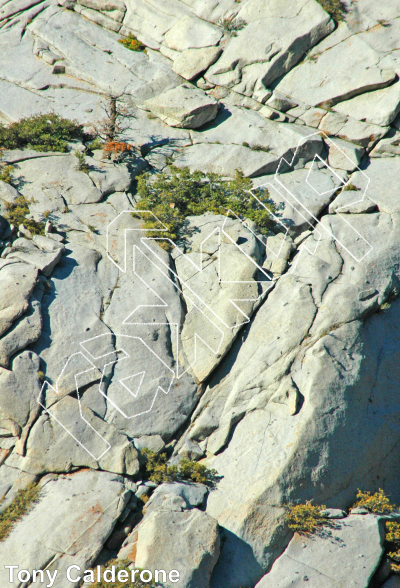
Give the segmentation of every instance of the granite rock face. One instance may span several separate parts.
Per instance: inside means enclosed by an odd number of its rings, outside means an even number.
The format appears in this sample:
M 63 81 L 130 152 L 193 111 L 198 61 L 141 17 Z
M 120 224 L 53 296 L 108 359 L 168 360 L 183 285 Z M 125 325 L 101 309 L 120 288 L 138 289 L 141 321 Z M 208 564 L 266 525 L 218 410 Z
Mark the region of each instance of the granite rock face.
M 85 568 L 119 558 L 141 568 L 179 570 L 181 588 L 222 588 L 306 586 L 395 588 L 397 580 L 382 553 L 384 520 L 362 511 L 346 515 L 358 488 L 373 492 L 382 487 L 393 502 L 400 502 L 398 455 L 399 438 L 400 292 L 400 7 L 397 1 L 349 0 L 338 23 L 314 0 L 278 1 L 234 0 L 47 0 L 40 2 L 13 0 L 0 5 L 0 123 L 6 125 L 37 114 L 52 112 L 83 124 L 86 135 L 69 143 L 65 152 L 42 152 L 30 143 L 25 149 L 0 149 L 0 509 L 2 513 L 31 482 L 42 487 L 38 500 L 0 544 L 0 558 L 28 569 L 60 569 L 57 588 L 66 588 L 61 579 L 71 562 Z M 212 183 L 235 179 L 239 170 L 249 182 L 249 206 L 262 212 L 261 195 L 270 207 L 270 224 L 264 229 L 217 202 L 201 216 L 189 215 L 175 244 L 147 238 L 148 212 L 137 210 L 139 175 L 145 170 L 151 183 L 161 171 L 168 178 L 172 166 L 205 172 Z M 293 537 L 286 524 L 286 503 L 325 504 L 331 525 L 321 537 Z M 104 117 L 113 97 L 125 113 L 109 151 L 90 145 L 89 135 Z M 142 452 L 148 448 L 169 464 L 171 474 L 152 482 Z M 12 212 L 23 196 L 29 209 L 24 220 L 12 221 Z M 120 42 L 135 36 L 146 50 L 132 51 Z M 208 486 L 203 484 L 202 466 L 215 469 Z M 172 220 L 182 211 L 172 202 L 166 204 Z M 42 225 L 29 231 L 30 218 Z M 187 470 L 174 482 L 179 467 Z M 82 166 L 74 153 L 83 153 Z

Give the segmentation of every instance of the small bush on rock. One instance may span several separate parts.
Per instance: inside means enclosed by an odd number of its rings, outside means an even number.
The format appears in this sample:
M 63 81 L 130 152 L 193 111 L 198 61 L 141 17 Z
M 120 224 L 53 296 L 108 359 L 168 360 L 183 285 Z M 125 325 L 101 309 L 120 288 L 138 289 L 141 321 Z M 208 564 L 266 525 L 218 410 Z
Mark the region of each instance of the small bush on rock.
M 386 522 L 386 540 L 390 545 L 390 547 L 395 549 L 395 551 L 389 551 L 388 555 L 392 560 L 391 569 L 396 573 L 400 573 L 400 523 L 396 522 Z
M 210 469 L 203 465 L 185 458 L 181 459 L 179 466 L 167 464 L 168 458 L 167 453 L 163 452 L 158 454 L 147 448 L 145 448 L 140 452 L 146 459 L 145 467 L 146 473 L 151 481 L 160 484 L 164 482 L 168 482 L 184 480 L 190 481 L 207 485 L 214 483 L 217 473 L 215 469 Z
M 0 147 L 7 149 L 21 149 L 26 147 L 38 151 L 43 151 L 66 152 L 68 147 L 67 142 L 82 137 L 83 133 L 83 126 L 74 121 L 65 119 L 54 113 L 48 114 L 40 114 L 25 118 L 19 121 L 6 126 L 0 123 Z
M 182 458 L 180 462 L 179 469 L 179 474 L 181 478 L 187 480 L 203 484 L 208 485 L 212 484 L 215 480 L 217 472 L 215 469 L 210 469 L 205 466 L 204 465 L 186 458 Z
M 128 49 L 133 51 L 140 52 L 145 50 L 146 46 L 139 41 L 133 34 L 129 33 L 127 37 L 123 39 L 119 39 L 118 42 Z
M 26 217 L 29 213 L 29 202 L 22 194 L 16 198 L 15 203 L 5 202 L 6 211 L 5 217 L 9 223 L 17 227 L 22 224 L 34 235 L 44 235 L 44 230 L 45 226 L 43 222 L 38 222 L 31 218 Z
M 75 151 L 75 157 L 77 158 L 77 162 L 76 167 L 77 171 L 82 171 L 80 172 L 88 173 L 90 169 L 89 165 L 86 162 L 85 155 L 79 151 Z
M 186 217 L 193 215 L 200 215 L 207 212 L 225 215 L 229 210 L 241 217 L 247 218 L 255 222 L 261 233 L 266 234 L 274 224 L 269 213 L 274 211 L 274 206 L 268 201 L 269 195 L 268 191 L 255 190 L 254 193 L 264 206 L 260 205 L 252 196 L 250 192 L 252 185 L 251 179 L 245 177 L 241 171 L 237 170 L 234 180 L 226 181 L 219 175 L 214 173 L 206 174 L 200 171 L 191 172 L 188 168 L 180 169 L 174 166 L 170 166 L 171 176 L 163 173 L 157 175 L 155 179 L 147 173 L 141 175 L 138 180 L 138 191 L 139 200 L 136 206 L 136 210 L 150 211 L 157 219 L 151 215 L 146 215 L 144 226 L 147 231 L 147 236 L 155 238 L 168 238 L 175 242 L 182 235 Z M 167 250 L 171 248 L 171 244 L 167 242 L 160 242 L 161 246 Z M 160 225 L 158 219 L 169 228 L 165 231 L 159 231 Z M 142 215 L 132 214 L 141 219 Z
M 291 530 L 300 534 L 311 534 L 316 532 L 322 526 L 329 524 L 329 520 L 324 517 L 319 513 L 326 508 L 324 505 L 318 506 L 314 506 L 309 501 L 304 504 L 295 505 L 289 504 L 286 518 L 288 525 Z
M 395 505 L 390 503 L 389 499 L 381 488 L 376 493 L 372 494 L 372 496 L 370 492 L 363 492 L 358 489 L 356 496 L 358 500 L 353 506 L 353 508 L 361 507 L 366 509 L 372 513 L 381 514 L 389 513 L 396 509 Z
M 337 22 L 345 20 L 345 15 L 347 12 L 347 8 L 345 4 L 342 0 L 317 0 L 325 11 L 331 16 L 331 18 Z
M 155 583 L 143 582 L 139 579 L 135 579 L 135 582 L 129 581 L 118 581 L 118 572 L 122 571 L 126 571 L 129 575 L 129 579 L 131 579 L 131 570 L 130 568 L 131 562 L 124 560 L 120 560 L 114 559 L 109 562 L 106 566 L 101 566 L 100 571 L 100 577 L 102 578 L 100 582 L 95 582 L 89 585 L 99 588 L 155 588 Z M 103 574 L 106 570 L 110 570 L 115 565 L 115 573 L 116 581 L 114 582 L 107 581 L 103 579 Z M 139 575 L 138 573 L 136 577 Z
M 218 23 L 224 31 L 228 35 L 235 37 L 237 36 L 237 31 L 241 30 L 248 24 L 245 20 L 241 18 L 235 18 L 235 15 L 228 18 L 221 19 Z
M 141 453 L 145 458 L 145 470 L 147 475 L 150 480 L 158 484 L 165 482 L 170 482 L 177 479 L 178 469 L 176 465 L 168 465 L 168 455 L 164 452 L 158 454 L 147 448 L 141 449 Z
M 34 483 L 30 483 L 25 489 L 19 491 L 13 501 L 0 515 L 0 542 L 6 539 L 10 533 L 13 527 L 30 509 L 37 500 L 38 499 L 39 491 L 38 485 Z

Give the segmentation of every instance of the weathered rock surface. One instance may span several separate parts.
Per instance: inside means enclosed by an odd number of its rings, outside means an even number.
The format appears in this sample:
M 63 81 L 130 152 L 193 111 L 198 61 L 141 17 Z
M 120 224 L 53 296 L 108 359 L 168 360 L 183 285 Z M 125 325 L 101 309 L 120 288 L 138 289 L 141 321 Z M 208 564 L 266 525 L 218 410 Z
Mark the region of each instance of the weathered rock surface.
M 262 238 L 254 233 L 255 225 L 248 227 L 233 215 L 226 216 L 206 214 L 198 217 L 188 217 L 187 222 L 188 237 L 185 244 L 186 253 L 176 247 L 172 254 L 186 304 L 187 311 L 181 334 L 183 350 L 187 359 L 198 379 L 203 382 L 218 364 L 231 346 L 241 326 L 249 322 L 250 318 L 273 285 L 270 275 L 262 269 L 264 244 Z
M 202 126 L 216 117 L 218 109 L 218 103 L 212 96 L 208 96 L 201 90 L 188 84 L 184 84 L 147 101 L 146 106 L 150 111 L 170 126 L 184 128 L 197 128 Z
M 135 565 L 140 568 L 154 570 L 162 566 L 162 569 L 172 569 L 183 570 L 177 583 L 167 583 L 168 587 L 177 586 L 183 587 L 195 586 L 206 588 L 209 584 L 209 579 L 219 555 L 219 539 L 218 526 L 215 520 L 198 509 L 180 511 L 164 509 L 150 512 L 139 526 L 136 550 Z
M 182 52 L 189 49 L 210 47 L 216 45 L 221 38 L 223 33 L 221 29 L 193 16 L 185 15 L 180 18 L 169 30 L 164 37 L 164 41 L 170 49 L 176 50 Z
M 295 536 L 284 553 L 275 563 L 271 571 L 257 584 L 257 588 L 282 588 L 306 585 L 317 588 L 332 588 L 340 585 L 367 588 L 382 556 L 384 532 L 377 518 L 371 515 L 364 516 L 354 515 L 343 520 L 337 521 L 332 527 L 322 530 L 321 536 L 307 537 Z
M 217 47 L 205 47 L 198 49 L 194 48 L 185 50 L 174 59 L 173 71 L 187 80 L 191 80 L 206 70 L 211 65 L 215 62 L 221 53 L 221 49 Z
M 236 18 L 245 20 L 246 26 L 228 41 L 224 52 L 218 61 L 207 72 L 206 79 L 214 84 L 231 87 L 244 94 L 251 96 L 259 83 L 267 87 L 276 79 L 290 70 L 313 45 L 333 30 L 334 26 L 332 21 L 316 2 L 298 2 L 297 10 L 294 15 L 291 2 L 279 2 L 275 1 L 264 6 L 255 1 L 249 1 L 238 13 Z
M 393 70 L 385 69 L 380 66 L 380 55 L 355 35 L 350 36 L 343 41 L 343 30 L 340 26 L 329 38 L 329 45 L 326 49 L 322 44 L 313 50 L 305 61 L 291 70 L 277 85 L 277 90 L 296 100 L 296 99 L 313 106 L 333 106 L 339 102 L 346 100 L 363 93 L 385 87 L 395 80 L 396 75 Z M 353 112 L 346 112 L 352 116 L 354 116 Z
M 58 570 L 57 579 L 54 586 L 58 588 L 65 584 L 66 570 L 72 564 L 79 565 L 84 570 L 95 560 L 103 544 L 112 531 L 116 520 L 122 512 L 129 497 L 124 487 L 123 478 L 109 473 L 86 470 L 67 476 L 61 476 L 45 485 L 41 493 L 39 501 L 32 509 L 14 528 L 8 539 L 0 544 L 1 562 L 18 561 L 20 568 L 29 570 L 40 569 Z M 9 571 L 2 567 L 0 574 L 2 585 L 9 585 Z M 15 576 L 14 586 L 21 585 Z M 48 519 L 53 520 L 50 528 Z M 61 527 L 63 532 L 58 532 Z
M 15 260 L 0 260 L 0 279 L 2 295 L 0 303 L 0 316 L 1 318 L 0 335 L 4 334 L 11 326 L 13 322 L 21 316 L 28 309 L 29 299 L 37 282 L 38 271 L 35 267 L 29 264 L 20 262 Z
M 70 153 L 43 153 L 28 149 L 2 152 L 2 162 L 13 165 L 13 186 L 0 182 L 0 357 L 0 437 L 0 509 L 8 507 L 20 489 L 44 475 L 41 501 L 0 545 L 0 559 L 28 568 L 54 566 L 62 577 L 70 562 L 87 567 L 117 554 L 140 567 L 180 569 L 182 587 L 238 588 L 271 582 L 274 586 L 352 584 L 366 587 L 382 552 L 377 521 L 365 512 L 342 518 L 358 488 L 373 491 L 382 486 L 393 502 L 400 501 L 398 470 L 399 290 L 399 135 L 400 15 L 398 2 L 350 1 L 338 27 L 315 0 L 259 2 L 152 0 L 80 0 L 76 2 L 13 0 L 0 6 L 0 117 L 6 123 L 39 113 L 54 112 L 82 123 L 87 130 L 105 115 L 101 107 L 107 95 L 119 96 L 132 113 L 119 139 L 132 145 L 132 155 L 118 164 L 85 155 L 89 174 L 76 170 L 75 148 L 83 152 L 85 143 L 74 141 Z M 168 172 L 169 163 L 219 174 L 230 179 L 240 168 L 274 205 L 275 229 L 261 240 L 252 223 L 229 220 L 222 231 L 220 216 L 187 219 L 188 236 L 171 255 L 145 236 L 140 220 L 130 215 L 137 197 L 135 178 L 142 170 Z M 156 452 L 167 451 L 175 465 L 183 456 L 218 470 L 215 489 L 188 483 L 154 484 L 146 480 L 138 451 L 146 446 Z M 288 535 L 283 504 L 308 500 L 325 504 L 333 523 L 332 534 L 301 545 Z M 46 236 L 33 236 L 19 223 L 13 230 L 6 221 L 6 201 L 15 202 L 19 193 L 29 200 L 29 215 L 46 224 Z M 147 46 L 145 51 L 131 51 L 118 42 L 131 33 Z M 397 583 L 381 561 L 379 583 Z

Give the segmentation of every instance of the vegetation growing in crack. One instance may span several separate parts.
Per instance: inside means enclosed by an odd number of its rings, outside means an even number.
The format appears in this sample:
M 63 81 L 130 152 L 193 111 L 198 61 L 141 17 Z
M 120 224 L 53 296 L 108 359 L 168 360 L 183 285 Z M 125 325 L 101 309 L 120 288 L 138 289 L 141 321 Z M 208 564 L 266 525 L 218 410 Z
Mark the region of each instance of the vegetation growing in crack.
M 131 581 L 131 567 L 130 569 L 131 562 L 124 560 L 113 559 L 105 566 L 101 566 L 100 573 L 101 580 L 90 585 L 99 588 L 154 588 L 155 586 L 154 582 L 149 583 L 149 581 L 143 582 L 140 578 L 140 570 L 137 570 L 134 581 Z M 103 575 L 104 572 L 112 568 L 112 566 L 115 566 L 115 574 L 116 582 L 104 580 Z M 124 575 L 129 579 L 122 581 L 118 581 L 118 573 L 122 571 L 127 572 L 128 576 Z M 149 577 L 146 573 L 146 579 Z
M 243 146 L 252 150 L 253 151 L 265 152 L 269 152 L 270 151 L 270 147 L 268 146 L 256 145 L 250 146 L 250 144 L 246 142 L 243 142 L 242 145 Z
M 208 468 L 202 464 L 183 458 L 180 461 L 179 465 L 168 465 L 168 457 L 166 452 L 157 453 L 147 448 L 141 449 L 141 454 L 145 459 L 145 473 L 150 480 L 158 484 L 165 482 L 180 481 L 184 480 L 203 484 L 207 485 L 211 485 L 215 483 L 217 474 L 216 470 Z
M 330 15 L 333 20 L 337 22 L 345 20 L 345 15 L 347 12 L 347 8 L 345 4 L 342 0 L 317 0 L 324 10 Z
M 19 121 L 6 126 L 0 123 L 0 148 L 5 148 L 10 150 L 28 148 L 38 151 L 65 152 L 68 150 L 68 142 L 83 137 L 83 126 L 74 121 L 60 117 L 59 115 L 52 113 L 47 114 L 40 114 L 29 117 L 23 118 Z
M 261 233 L 267 234 L 274 226 L 270 213 L 276 210 L 269 200 L 269 191 L 253 190 L 262 205 L 251 195 L 252 181 L 237 169 L 234 180 L 227 181 L 220 175 L 214 173 L 206 174 L 200 171 L 191 172 L 188 168 L 180 169 L 174 166 L 169 166 L 171 176 L 164 173 L 153 176 L 147 173 L 141 175 L 138 179 L 137 191 L 139 198 L 136 207 L 136 211 L 149 211 L 153 214 L 145 214 L 131 213 L 138 218 L 144 218 L 144 227 L 147 231 L 147 236 L 153 238 L 170 239 L 175 242 L 184 234 L 185 219 L 189 216 L 200 215 L 208 212 L 225 215 L 230 210 L 240 217 L 254 221 Z M 171 248 L 171 244 L 167 241 L 161 242 L 161 246 L 167 250 Z M 161 230 L 160 221 L 166 226 L 168 230 Z
M 400 522 L 386 522 L 386 536 L 385 538 L 389 548 L 388 555 L 392 561 L 391 566 L 392 569 L 395 573 L 400 574 Z
M 9 506 L 0 514 L 0 542 L 3 541 L 7 538 L 15 524 L 29 511 L 38 499 L 39 492 L 39 488 L 37 484 L 32 482 L 24 490 L 19 490 L 16 496 Z
M 80 172 L 88 173 L 90 168 L 88 164 L 86 162 L 85 155 L 81 152 L 76 150 L 74 154 L 77 159 L 76 167 L 77 171 L 82 171 Z
M 6 212 L 5 217 L 8 222 L 16 227 L 22 224 L 34 235 L 44 235 L 44 230 L 45 226 L 43 222 L 39 222 L 27 216 L 29 213 L 29 203 L 33 202 L 33 200 L 27 200 L 23 195 L 19 195 L 15 200 L 15 202 L 5 202 Z
M 357 191 L 360 189 L 354 185 L 355 184 L 350 183 L 346 185 L 345 185 L 343 189 L 343 191 Z
M 219 26 L 223 29 L 225 33 L 231 36 L 236 37 L 238 31 L 242 30 L 247 24 L 245 20 L 241 18 L 236 18 L 235 15 L 230 16 L 232 17 L 220 19 L 218 22 Z
M 124 103 L 121 96 L 110 95 L 102 102 L 101 106 L 106 116 L 92 125 L 92 133 L 95 138 L 90 145 L 90 149 L 99 148 L 100 144 L 103 149 L 103 157 L 119 161 L 133 150 L 131 145 L 121 140 L 121 136 L 129 127 L 128 119 L 133 117 L 131 110 Z
M 325 509 L 325 505 L 318 506 L 313 505 L 308 501 L 304 504 L 295 505 L 291 504 L 287 505 L 287 509 L 286 520 L 290 529 L 294 532 L 305 535 L 316 533 L 320 528 L 329 524 L 329 519 L 321 515 L 321 511 Z
M 353 506 L 353 508 L 366 508 L 369 512 L 377 514 L 386 514 L 391 512 L 396 509 L 395 505 L 390 503 L 389 498 L 387 497 L 382 489 L 380 489 L 372 495 L 370 491 L 363 492 L 358 489 L 356 497 L 358 500 Z
M 126 37 L 117 41 L 123 45 L 123 46 L 132 51 L 138 52 L 142 52 L 146 50 L 146 46 L 137 39 L 133 34 L 129 33 L 127 37 Z
M 0 147 L 0 181 L 11 184 L 12 182 L 12 175 L 13 167 L 12 165 L 8 165 L 4 162 L 2 160 L 2 153 L 4 149 L 3 147 Z

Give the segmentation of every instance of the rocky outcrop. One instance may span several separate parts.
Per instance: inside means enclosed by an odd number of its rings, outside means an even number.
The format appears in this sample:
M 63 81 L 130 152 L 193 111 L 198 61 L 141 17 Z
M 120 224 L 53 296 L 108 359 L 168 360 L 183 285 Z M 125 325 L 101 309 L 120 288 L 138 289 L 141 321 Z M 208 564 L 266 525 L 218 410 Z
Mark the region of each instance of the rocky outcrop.
M 296 535 L 292 540 L 282 556 L 277 559 L 271 571 L 257 584 L 257 588 L 285 588 L 291 586 L 301 585 L 307 581 L 307 586 L 324 587 L 330 588 L 341 584 L 368 587 L 371 579 L 381 559 L 383 548 L 384 531 L 377 517 L 369 515 L 352 515 L 347 518 L 336 522 L 333 526 L 322 530 L 320 536 L 312 537 L 301 537 Z
M 196 507 L 203 503 L 207 489 L 201 485 L 183 484 L 161 484 L 154 493 L 146 506 L 144 518 L 131 535 L 127 537 L 119 554 L 119 558 L 134 562 L 136 567 L 153 571 L 158 568 L 183 570 L 177 583 L 167 583 L 166 587 L 175 585 L 183 587 L 196 586 L 203 588 L 208 586 L 211 573 L 218 558 L 220 546 L 219 532 L 216 521 Z
M 373 575 L 377 587 L 394 588 L 397 578 L 383 571 L 381 521 L 372 515 L 343 515 L 358 489 L 384 488 L 393 501 L 400 501 L 398 467 L 399 264 L 400 76 L 398 2 L 350 1 L 339 25 L 313 0 L 259 2 L 151 0 L 47 0 L 38 4 L 14 0 L 0 6 L 0 117 L 6 123 L 40 113 L 54 112 L 83 124 L 87 133 L 102 117 L 110 95 L 119 100 L 128 115 L 117 139 L 131 146 L 126 156 L 106 159 L 101 150 L 85 153 L 81 170 L 73 151 L 85 152 L 86 138 L 69 144 L 66 153 L 40 152 L 31 148 L 2 151 L 1 164 L 12 165 L 12 185 L 0 180 L 0 498 L 3 511 L 31 481 L 43 485 L 39 501 L 0 545 L 1 562 L 18 560 L 19 567 L 59 569 L 59 578 L 70 563 L 91 567 L 117 556 L 140 568 L 180 570 L 179 587 L 226 588 L 338 584 L 368 587 Z M 232 179 L 239 169 L 251 183 L 249 202 L 256 207 L 261 195 L 272 206 L 271 223 L 263 235 L 255 224 L 230 212 L 187 217 L 182 237 L 167 250 L 145 232 L 146 211 L 135 211 L 138 175 L 143 171 L 170 174 L 169 165 Z M 140 451 L 147 447 L 178 464 L 182 456 L 217 470 L 214 488 L 182 482 L 156 484 L 148 480 Z M 326 504 L 335 524 L 323 537 L 293 539 L 286 526 L 284 504 L 308 500 Z M 29 217 L 44 224 L 41 236 L 8 222 L 9 207 L 22 195 L 29 205 Z M 132 51 L 119 42 L 134 34 L 146 50 Z M 181 211 L 170 201 L 171 219 Z
M 30 512 L 11 533 L 6 542 L 0 544 L 1 561 L 18 561 L 21 569 L 46 569 L 53 573 L 58 570 L 55 586 L 65 585 L 66 571 L 71 564 L 77 565 L 84 569 L 94 562 L 104 543 L 112 531 L 116 521 L 122 513 L 131 493 L 125 486 L 122 477 L 106 473 L 98 473 L 86 470 L 67 476 L 60 476 L 43 484 L 39 501 Z M 9 584 L 9 570 L 2 568 L 0 572 L 3 585 Z M 21 585 L 15 576 L 14 586 Z M 51 530 L 47 522 L 52 519 Z M 35 548 L 31 538 L 35 537 Z

